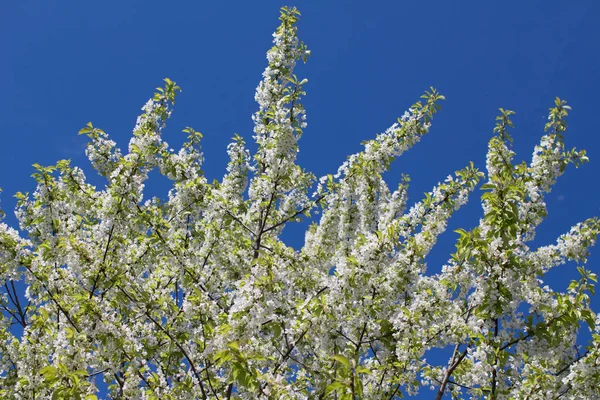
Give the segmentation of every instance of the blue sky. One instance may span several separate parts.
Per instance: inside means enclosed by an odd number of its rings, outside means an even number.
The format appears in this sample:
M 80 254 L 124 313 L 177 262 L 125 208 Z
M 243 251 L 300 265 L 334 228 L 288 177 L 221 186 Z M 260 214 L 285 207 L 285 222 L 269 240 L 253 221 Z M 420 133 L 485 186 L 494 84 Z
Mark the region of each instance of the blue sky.
M 437 182 L 471 161 L 484 169 L 486 145 L 491 135 L 498 106 L 516 111 L 514 136 L 517 160 L 530 159 L 533 147 L 542 135 L 547 112 L 555 96 L 567 99 L 573 108 L 566 137 L 567 145 L 588 149 L 591 162 L 579 169 L 569 168 L 548 198 L 549 216 L 537 235 L 536 243 L 546 245 L 577 222 L 600 213 L 600 137 L 597 126 L 600 86 L 600 55 L 598 51 L 600 2 L 594 1 L 368 1 L 296 1 L 301 12 L 300 35 L 313 53 L 308 63 L 297 68 L 297 76 L 309 78 L 305 102 L 309 123 L 300 144 L 299 163 L 319 176 L 335 171 L 348 154 L 361 150 L 360 143 L 391 125 L 429 86 L 437 87 L 447 98 L 430 132 L 420 144 L 395 163 L 387 177 L 393 185 L 403 172 L 412 175 L 411 200 L 416 201 Z M 227 142 L 236 132 L 251 142 L 254 95 L 277 22 L 280 1 L 238 2 L 201 1 L 105 1 L 99 2 L 22 0 L 0 4 L 0 75 L 3 79 L 0 127 L 0 185 L 4 190 L 1 199 L 9 223 L 14 224 L 12 195 L 17 191 L 33 191 L 32 163 L 52 164 L 63 157 L 84 168 L 92 181 L 102 184 L 92 173 L 84 153 L 86 138 L 76 134 L 89 120 L 109 133 L 125 149 L 140 108 L 166 76 L 174 80 L 183 88 L 164 138 L 175 147 L 185 138 L 180 129 L 190 125 L 204 134 L 205 171 L 210 180 L 224 175 Z M 468 206 L 455 215 L 448 230 L 474 227 L 482 214 L 476 192 Z M 448 231 L 429 261 L 431 270 L 436 272 L 451 253 L 456 235 Z M 559 288 L 578 275 L 566 268 L 554 272 L 549 278 Z M 164 196 L 169 189 L 161 179 L 149 184 L 151 194 Z M 301 230 L 290 230 L 285 236 L 295 247 L 302 242 Z M 589 266 L 600 274 L 600 248 L 591 256 Z

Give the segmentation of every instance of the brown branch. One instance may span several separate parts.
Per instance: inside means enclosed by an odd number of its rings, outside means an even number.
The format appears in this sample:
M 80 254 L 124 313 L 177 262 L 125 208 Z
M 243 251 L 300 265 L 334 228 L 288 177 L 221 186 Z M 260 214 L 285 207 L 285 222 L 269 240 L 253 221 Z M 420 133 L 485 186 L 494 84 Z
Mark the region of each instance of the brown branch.
M 58 301 L 46 285 L 44 281 L 39 278 L 33 271 L 30 266 L 24 265 L 27 270 L 37 279 L 48 294 L 50 298 L 55 304 L 60 311 L 64 314 L 69 322 L 77 332 L 77 333 L 81 333 L 80 329 L 78 327 L 71 318 L 67 312 L 66 312 Z
M 464 359 L 468 352 L 468 346 L 457 359 L 456 358 L 460 344 L 457 344 L 454 350 L 453 357 L 452 355 L 450 366 L 446 372 L 436 396 L 436 400 L 441 400 L 444 394 L 447 385 L 453 372 Z
M 229 210 L 222 208 L 232 219 L 238 223 L 247 231 L 252 235 L 255 236 L 257 235 L 248 227 L 237 217 L 232 213 Z
M 325 193 L 318 198 L 311 204 L 303 208 L 290 216 L 285 218 L 281 221 L 269 227 L 264 230 L 264 234 L 286 223 L 292 219 L 302 214 L 308 210 L 313 207 L 326 197 Z

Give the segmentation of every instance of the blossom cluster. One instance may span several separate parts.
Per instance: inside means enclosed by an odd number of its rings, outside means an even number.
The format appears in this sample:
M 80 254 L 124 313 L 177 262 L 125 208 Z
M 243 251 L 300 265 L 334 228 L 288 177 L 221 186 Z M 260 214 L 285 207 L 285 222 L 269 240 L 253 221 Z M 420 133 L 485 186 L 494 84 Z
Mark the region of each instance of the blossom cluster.
M 298 10 L 284 7 L 255 97 L 259 110 L 253 115 L 256 150 L 252 155 L 242 137 L 236 135 L 227 149 L 229 162 L 223 179 L 209 183 L 202 172 L 201 134 L 188 126 L 184 131 L 189 137 L 178 152 L 170 148 L 162 135 L 180 87 L 169 79 L 143 107 L 126 151 L 121 151 L 105 132 L 90 123 L 79 132 L 90 138 L 86 153 L 93 167 L 107 182 L 100 190 L 88 183 L 84 172 L 64 159 L 53 166 L 35 166 L 36 191 L 17 194 L 20 232 L 0 223 L 0 397 L 8 399 L 95 399 L 104 395 L 116 399 L 397 399 L 432 387 L 437 397 L 509 399 L 590 398 L 600 397 L 600 318 L 590 306 L 597 275 L 583 266 L 600 230 L 600 222 L 594 217 L 576 225 L 553 244 L 530 249 L 535 230 L 547 213 L 544 198 L 568 165 L 587 161 L 584 151 L 565 150 L 566 117 L 570 108 L 558 98 L 530 163 L 513 164 L 511 111 L 501 109 L 488 149 L 485 174 L 470 163 L 441 181 L 417 203 L 407 206 L 409 177 L 390 190 L 383 176 L 394 160 L 419 142 L 429 132 L 443 96 L 431 88 L 383 133 L 364 143 L 364 150 L 349 157 L 336 172 L 318 179 L 297 164 L 298 142 L 307 124 L 302 99 L 307 81 L 294 76 L 296 64 L 311 54 L 297 36 Z M 482 220 L 471 230 L 458 229 L 456 251 L 438 274 L 428 273 L 426 259 L 451 218 L 483 179 Z M 546 286 L 543 278 L 549 270 L 569 262 L 577 262 L 580 275 L 563 293 Z M 313 219 L 300 250 L 292 248 L 279 238 L 284 227 L 305 218 Z M 167 199 L 144 199 L 145 182 L 153 169 L 173 182 Z M 448 362 L 427 361 L 430 350 L 451 350 Z M 585 325 L 591 333 L 590 343 L 583 347 L 577 337 Z

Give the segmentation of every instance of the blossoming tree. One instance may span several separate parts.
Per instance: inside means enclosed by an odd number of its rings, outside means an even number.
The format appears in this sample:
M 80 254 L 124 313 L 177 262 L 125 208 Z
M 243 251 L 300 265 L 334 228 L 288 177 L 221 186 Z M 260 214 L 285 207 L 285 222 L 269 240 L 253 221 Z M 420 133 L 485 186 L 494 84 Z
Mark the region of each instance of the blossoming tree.
M 182 399 L 395 399 L 432 385 L 436 398 L 584 399 L 600 396 L 600 319 L 589 306 L 597 275 L 580 266 L 581 279 L 572 282 L 566 293 L 554 291 L 541 281 L 548 270 L 571 260 L 583 265 L 600 228 L 595 217 L 578 224 L 550 245 L 531 250 L 528 245 L 546 214 L 544 197 L 567 166 L 587 161 L 584 151 L 566 150 L 563 143 L 569 106 L 557 98 L 539 145 L 535 147 L 531 163 L 513 164 L 511 111 L 501 109 L 487 155 L 487 175 L 470 164 L 447 178 L 407 211 L 407 178 L 394 191 L 381 179 L 391 162 L 426 135 L 443 96 L 432 88 L 385 132 L 364 143 L 364 151 L 349 157 L 336 173 L 317 180 L 295 163 L 299 139 L 306 124 L 302 98 L 306 81 L 294 76 L 294 65 L 310 53 L 297 36 L 298 10 L 283 8 L 272 48 L 267 53 L 268 65 L 256 92 L 258 111 L 253 115 L 257 151 L 252 156 L 239 135 L 228 145 L 229 164 L 222 180 L 208 183 L 201 171 L 200 133 L 187 127 L 188 140 L 176 154 L 160 136 L 180 89 L 171 79 L 143 106 L 126 153 L 119 150 L 107 134 L 90 123 L 79 132 L 91 138 L 86 151 L 94 169 L 108 181 L 102 191 L 87 183 L 82 170 L 63 160 L 50 167 L 35 165 L 37 188 L 32 195 L 18 193 L 17 214 L 23 234 L 0 223 L 0 396 L 9 399 L 94 399 L 105 394 L 111 398 Z M 452 215 L 484 177 L 483 216 L 477 228 L 460 230 L 455 252 L 439 274 L 427 274 L 424 261 Z M 142 202 L 144 183 L 154 169 L 174 182 L 167 201 L 155 199 Z M 278 239 L 283 229 L 303 217 L 314 217 L 301 250 L 295 250 Z M 452 348 L 450 358 L 437 366 L 424 359 L 425 351 Z M 592 330 L 591 342 L 583 348 L 576 337 L 581 328 Z

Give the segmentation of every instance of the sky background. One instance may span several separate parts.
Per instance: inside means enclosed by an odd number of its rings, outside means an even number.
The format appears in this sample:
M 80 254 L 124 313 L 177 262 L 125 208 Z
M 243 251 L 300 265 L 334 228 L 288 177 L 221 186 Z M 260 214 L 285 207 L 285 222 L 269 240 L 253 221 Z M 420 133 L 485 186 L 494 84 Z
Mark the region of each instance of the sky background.
M 298 66 L 295 74 L 310 81 L 305 87 L 308 126 L 300 143 L 299 164 L 319 176 L 335 172 L 348 155 L 361 150 L 360 142 L 386 129 L 431 85 L 447 97 L 430 131 L 417 146 L 394 163 L 387 177 L 394 188 L 403 172 L 412 177 L 410 204 L 449 174 L 471 162 L 485 169 L 485 153 L 499 107 L 514 110 L 516 160 L 530 160 L 555 96 L 566 99 L 573 108 L 566 137 L 567 147 L 587 148 L 591 162 L 579 169 L 569 168 L 547 199 L 549 216 L 540 228 L 534 245 L 549 244 L 576 223 L 600 213 L 600 140 L 598 120 L 600 102 L 599 1 L 538 1 L 295 1 L 302 14 L 299 36 L 313 52 L 307 64 Z M 269 49 L 281 5 L 293 5 L 279 1 L 140 1 L 104 1 L 100 2 L 24 0 L 0 3 L 0 75 L 3 79 L 0 107 L 0 171 L 1 203 L 10 224 L 15 226 L 13 193 L 34 190 L 32 163 L 50 165 L 65 157 L 84 169 L 90 181 L 102 187 L 104 183 L 92 172 L 84 152 L 87 138 L 76 134 L 89 120 L 107 132 L 125 149 L 140 108 L 167 76 L 183 87 L 164 137 L 175 148 L 183 141 L 185 125 L 204 133 L 205 172 L 209 180 L 222 177 L 227 160 L 226 147 L 235 132 L 252 142 L 252 114 L 257 108 L 253 94 L 266 64 L 265 53 Z M 455 215 L 429 260 L 430 271 L 438 272 L 454 246 L 458 226 L 467 229 L 477 225 L 482 212 L 475 192 L 469 204 Z M 554 270 L 547 281 L 559 289 L 578 276 L 571 267 Z M 149 194 L 164 197 L 170 187 L 154 174 L 148 185 Z M 303 242 L 302 229 L 286 229 L 285 239 L 296 248 Z M 600 274 L 600 248 L 590 258 L 589 267 Z

